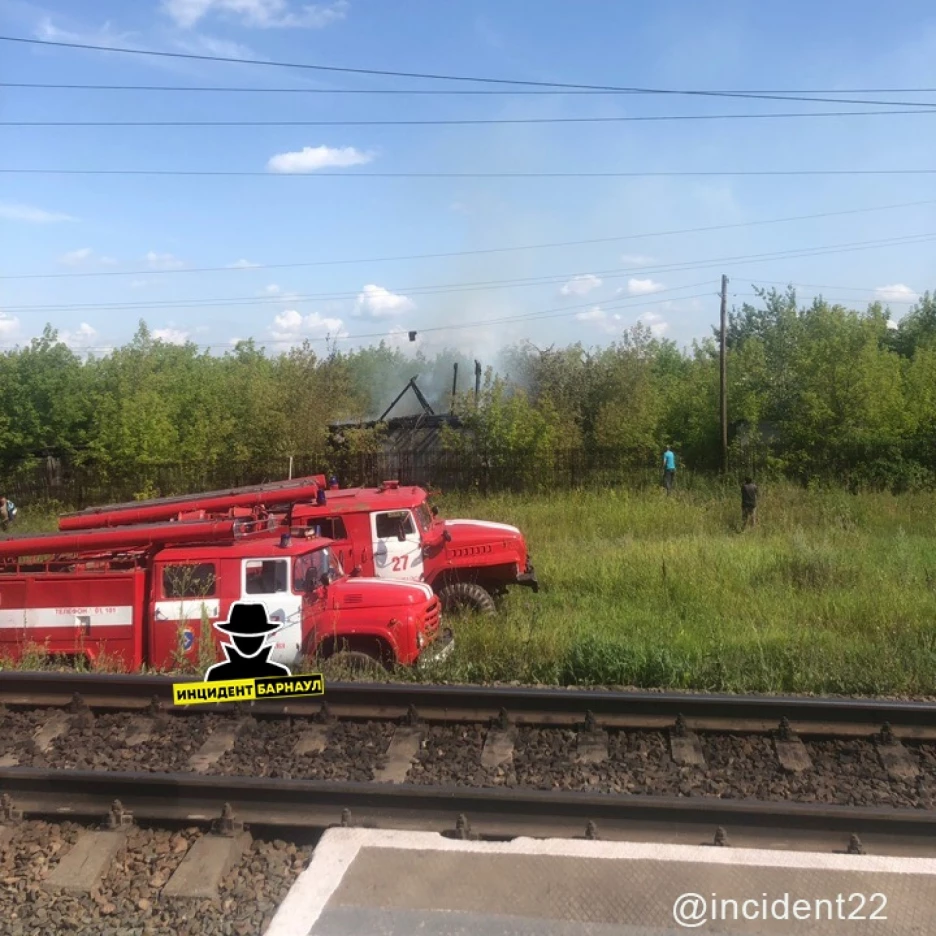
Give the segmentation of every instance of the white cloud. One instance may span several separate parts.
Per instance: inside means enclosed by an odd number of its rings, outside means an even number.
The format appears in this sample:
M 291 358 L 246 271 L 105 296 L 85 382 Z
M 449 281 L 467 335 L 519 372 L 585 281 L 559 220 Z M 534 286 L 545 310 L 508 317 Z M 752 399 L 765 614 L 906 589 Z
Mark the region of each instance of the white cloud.
M 94 342 L 98 337 L 98 333 L 92 326 L 87 323 L 82 322 L 75 332 L 67 331 L 60 332 L 60 340 L 75 351 L 85 350 L 94 346 Z
M 284 173 L 294 173 L 309 172 L 331 167 L 344 168 L 368 163 L 374 158 L 372 153 L 364 153 L 353 147 L 330 147 L 322 145 L 317 147 L 305 147 L 300 151 L 282 153 L 275 155 L 268 160 L 267 167 L 270 171 Z
M 32 206 L 18 203 L 0 202 L 0 218 L 7 220 L 41 224 L 73 221 L 78 220 L 70 215 L 58 212 L 53 212 Z
M 262 58 L 249 47 L 237 42 L 213 37 L 202 34 L 192 34 L 183 38 L 177 38 L 173 41 L 177 48 L 184 52 L 197 55 L 208 55 L 217 57 L 237 59 L 257 59 Z
M 156 271 L 174 270 L 179 269 L 185 266 L 184 262 L 170 253 L 158 253 L 150 250 L 145 257 L 149 269 Z
M 919 294 L 906 285 L 898 283 L 891 285 L 879 287 L 875 290 L 875 298 L 883 302 L 902 303 L 914 304 L 919 298 Z
M 186 331 L 173 327 L 158 329 L 153 330 L 152 335 L 154 339 L 171 344 L 180 345 L 184 345 L 189 338 L 190 333 Z
M 626 290 L 629 295 L 644 295 L 654 293 L 664 289 L 663 284 L 656 282 L 649 278 L 645 279 L 640 279 L 632 278 L 628 280 Z
M 268 295 L 276 295 L 281 292 L 281 288 L 278 284 L 272 283 L 274 284 L 268 284 L 265 288 L 264 293 Z
M 645 266 L 654 262 L 654 258 L 650 256 L 641 254 L 624 254 L 620 257 L 621 262 L 629 266 Z
M 887 320 L 887 328 L 892 330 L 896 330 L 900 327 L 897 321 L 892 319 Z
M 340 337 L 348 334 L 343 326 L 343 322 L 340 318 L 328 317 L 316 312 L 303 316 L 296 310 L 292 309 L 275 316 L 273 326 L 269 331 L 275 340 L 282 342 L 298 341 L 306 337 L 315 338 Z
M 409 298 L 403 295 L 395 294 L 385 288 L 372 284 L 365 286 L 357 298 L 354 312 L 355 316 L 376 319 L 394 316 L 415 309 L 415 303 Z
M 240 259 L 229 265 L 229 268 L 236 269 L 247 269 L 256 268 L 261 265 L 246 259 Z
M 613 334 L 619 332 L 622 326 L 622 316 L 618 313 L 609 314 L 606 310 L 597 305 L 589 309 L 579 313 L 575 316 L 576 320 L 582 322 L 595 326 L 600 330 L 608 334 Z
M 594 290 L 602 285 L 602 280 L 598 277 L 592 274 L 577 275 L 571 279 L 561 287 L 560 293 L 565 296 L 574 295 L 583 296 Z
M 0 310 L 0 339 L 8 339 L 13 337 L 19 332 L 20 322 L 18 318 L 7 314 Z
M 72 267 L 77 267 L 86 265 L 92 261 L 105 266 L 112 266 L 116 264 L 116 260 L 108 256 L 96 256 L 92 248 L 86 247 L 67 252 L 58 258 L 58 262 L 64 265 Z
M 350 5 L 348 0 L 337 0 L 327 3 L 303 5 L 300 10 L 293 12 L 286 0 L 163 0 L 162 9 L 181 27 L 188 29 L 210 14 L 214 13 L 239 19 L 242 25 L 260 28 L 323 28 L 346 17 Z
M 649 312 L 639 317 L 638 321 L 648 326 L 651 332 L 655 337 L 659 337 L 669 329 L 669 324 L 663 320 L 658 313 Z
M 124 32 L 118 32 L 113 29 L 110 22 L 106 21 L 100 28 L 83 30 L 78 32 L 62 29 L 54 25 L 50 17 L 46 16 L 40 20 L 35 30 L 35 37 L 49 41 L 62 41 L 87 45 L 108 46 L 120 46 L 124 48 L 142 48 L 131 44 L 131 38 L 136 34 Z M 102 54 L 115 54 L 113 53 L 98 53 Z
M 71 266 L 78 266 L 91 258 L 93 251 L 91 247 L 86 247 L 67 252 L 59 258 L 59 262 L 64 265 Z

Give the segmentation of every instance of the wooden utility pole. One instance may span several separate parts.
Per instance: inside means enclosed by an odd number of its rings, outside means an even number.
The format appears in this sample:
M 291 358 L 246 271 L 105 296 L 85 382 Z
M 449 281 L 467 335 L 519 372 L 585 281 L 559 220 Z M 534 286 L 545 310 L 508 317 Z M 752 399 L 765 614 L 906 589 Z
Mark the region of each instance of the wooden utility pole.
M 727 474 L 728 468 L 728 428 L 727 405 L 727 292 L 728 279 L 726 275 L 722 275 L 721 283 L 720 322 L 720 408 L 722 459 L 722 471 Z

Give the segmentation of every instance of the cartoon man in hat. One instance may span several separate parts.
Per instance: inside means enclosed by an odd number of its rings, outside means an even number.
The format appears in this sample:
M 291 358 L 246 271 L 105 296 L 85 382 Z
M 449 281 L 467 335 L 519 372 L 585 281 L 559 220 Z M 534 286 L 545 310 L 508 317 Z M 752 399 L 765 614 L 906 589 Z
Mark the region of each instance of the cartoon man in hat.
M 228 622 L 215 622 L 213 626 L 233 639 L 233 644 L 221 644 L 227 659 L 210 667 L 205 674 L 205 681 L 219 681 L 279 676 L 292 676 L 289 667 L 267 660 L 273 646 L 266 643 L 267 637 L 286 626 L 283 622 L 269 621 L 264 604 L 235 602 L 231 607 Z

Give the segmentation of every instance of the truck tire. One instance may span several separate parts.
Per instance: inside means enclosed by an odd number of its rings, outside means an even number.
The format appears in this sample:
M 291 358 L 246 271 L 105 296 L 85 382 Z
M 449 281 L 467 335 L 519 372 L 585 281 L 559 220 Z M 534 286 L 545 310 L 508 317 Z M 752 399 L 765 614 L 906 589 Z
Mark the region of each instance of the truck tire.
M 493 615 L 496 611 L 494 600 L 487 590 L 477 583 L 463 582 L 457 582 L 444 586 L 438 593 L 445 612 L 456 612 L 460 610 L 470 610 L 479 614 Z

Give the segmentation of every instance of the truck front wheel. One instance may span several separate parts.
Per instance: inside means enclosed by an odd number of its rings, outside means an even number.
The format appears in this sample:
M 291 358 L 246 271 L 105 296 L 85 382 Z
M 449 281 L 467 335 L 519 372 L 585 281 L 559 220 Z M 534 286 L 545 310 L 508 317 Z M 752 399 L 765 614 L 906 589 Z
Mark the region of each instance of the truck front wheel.
M 496 607 L 493 598 L 486 589 L 476 583 L 462 582 L 455 582 L 445 586 L 438 592 L 445 612 L 454 613 L 463 610 L 469 610 L 477 613 L 490 615 L 495 613 Z

